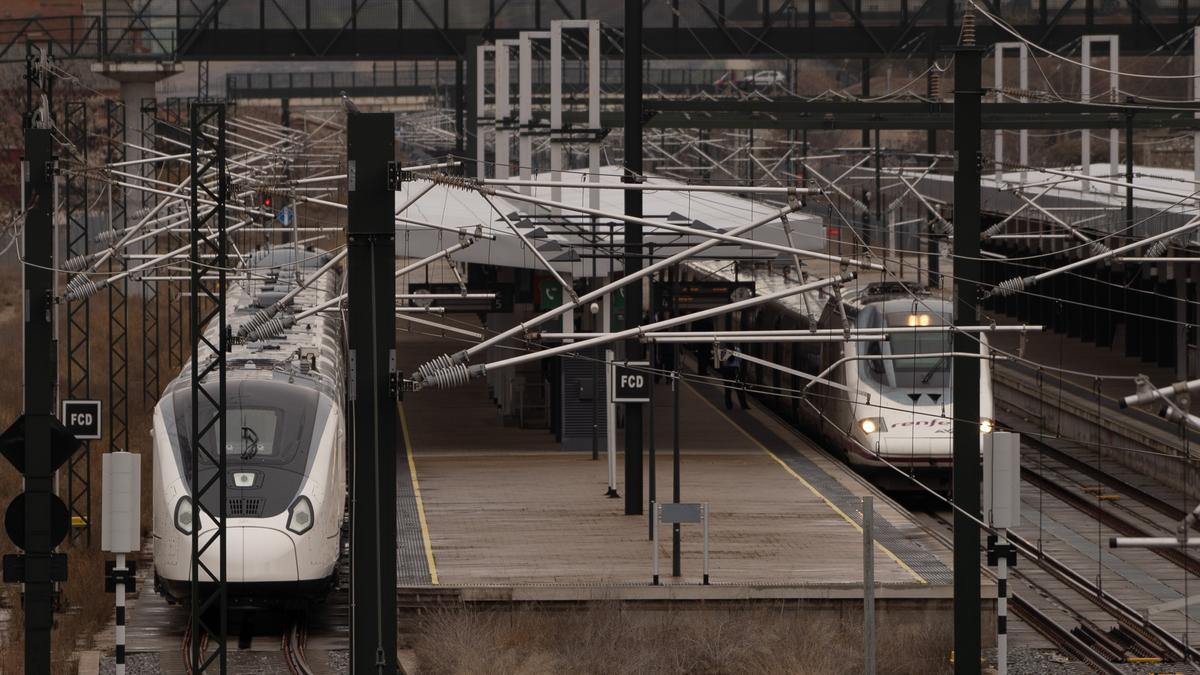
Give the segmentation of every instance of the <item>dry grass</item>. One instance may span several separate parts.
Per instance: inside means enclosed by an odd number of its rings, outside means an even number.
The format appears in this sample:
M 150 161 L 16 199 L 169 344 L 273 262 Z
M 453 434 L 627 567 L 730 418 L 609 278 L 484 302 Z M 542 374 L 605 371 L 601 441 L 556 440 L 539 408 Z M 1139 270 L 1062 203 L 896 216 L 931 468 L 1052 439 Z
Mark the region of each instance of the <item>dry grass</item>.
M 415 648 L 421 672 L 438 675 L 490 672 L 532 675 L 544 673 L 722 673 L 754 675 L 776 673 L 830 673 L 862 671 L 861 616 L 839 616 L 817 610 L 799 610 L 792 607 L 664 611 L 628 610 L 617 604 L 604 604 L 579 610 L 551 611 L 536 609 L 450 609 L 429 613 L 420 622 Z M 906 622 L 879 620 L 877 668 L 880 673 L 933 675 L 952 671 L 948 656 L 952 648 L 952 626 L 928 621 Z

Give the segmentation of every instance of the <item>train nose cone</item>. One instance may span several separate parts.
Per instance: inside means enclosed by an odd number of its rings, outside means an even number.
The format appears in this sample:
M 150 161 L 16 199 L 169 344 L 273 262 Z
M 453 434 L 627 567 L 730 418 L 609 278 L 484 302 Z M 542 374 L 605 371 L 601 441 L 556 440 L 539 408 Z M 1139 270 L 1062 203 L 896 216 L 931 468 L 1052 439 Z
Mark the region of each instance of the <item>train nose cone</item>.
M 227 580 L 231 583 L 242 583 L 290 581 L 299 579 L 296 548 L 290 536 L 284 532 L 273 528 L 232 526 L 227 529 Z M 204 562 L 215 570 L 218 564 L 218 554 L 215 545 L 204 554 Z

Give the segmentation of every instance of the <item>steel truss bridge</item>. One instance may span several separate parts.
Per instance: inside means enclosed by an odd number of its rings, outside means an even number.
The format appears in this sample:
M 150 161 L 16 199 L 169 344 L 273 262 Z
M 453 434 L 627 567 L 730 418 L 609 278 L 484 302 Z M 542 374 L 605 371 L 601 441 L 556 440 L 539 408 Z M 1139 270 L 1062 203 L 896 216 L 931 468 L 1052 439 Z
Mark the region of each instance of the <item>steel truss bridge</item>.
M 388 60 L 462 58 L 473 41 L 515 38 L 521 31 L 546 30 L 554 19 L 599 19 L 606 26 L 623 26 L 622 3 L 581 0 L 178 0 L 136 0 L 121 3 L 104 0 L 98 13 L 0 20 L 0 62 L 23 60 L 26 41 L 49 42 L 57 57 L 101 61 L 140 60 L 179 61 L 234 60 Z M 651 59 L 890 57 L 924 54 L 957 43 L 962 0 L 646 0 L 643 4 L 645 53 Z M 1143 54 L 1176 48 L 1200 19 L 1200 4 L 1192 0 L 983 0 L 983 4 L 1024 36 L 1053 51 L 1069 47 L 1084 34 L 1118 34 L 1122 53 Z M 1008 40 L 1012 36 L 985 21 L 976 31 L 981 45 Z M 620 53 L 620 38 L 611 31 L 603 46 L 608 53 Z

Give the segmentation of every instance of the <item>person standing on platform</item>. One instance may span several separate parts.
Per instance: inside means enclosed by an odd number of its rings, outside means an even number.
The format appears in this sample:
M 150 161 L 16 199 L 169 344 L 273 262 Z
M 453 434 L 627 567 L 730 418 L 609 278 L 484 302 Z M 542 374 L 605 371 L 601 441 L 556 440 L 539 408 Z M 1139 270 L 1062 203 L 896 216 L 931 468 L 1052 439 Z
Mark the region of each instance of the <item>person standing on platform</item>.
M 700 342 L 695 348 L 695 356 L 697 360 L 697 364 L 698 374 L 703 377 L 708 375 L 708 369 L 712 365 L 713 353 L 713 345 L 709 342 Z M 716 330 L 711 319 L 706 318 L 696 322 L 692 325 L 691 330 L 699 332 L 710 332 Z
M 724 382 L 725 391 L 724 396 L 724 403 L 727 410 L 733 410 L 732 394 L 736 387 L 739 402 L 741 409 L 748 410 L 749 406 L 747 402 L 745 387 L 741 375 L 742 360 L 731 353 L 726 353 L 720 365 L 720 374 Z

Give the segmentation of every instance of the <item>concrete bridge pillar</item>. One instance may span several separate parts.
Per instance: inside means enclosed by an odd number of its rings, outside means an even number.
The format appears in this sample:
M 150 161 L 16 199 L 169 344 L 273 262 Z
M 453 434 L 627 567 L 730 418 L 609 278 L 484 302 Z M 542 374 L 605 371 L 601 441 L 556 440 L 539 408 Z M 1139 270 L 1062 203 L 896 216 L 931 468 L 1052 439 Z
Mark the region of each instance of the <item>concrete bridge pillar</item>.
M 127 142 L 135 146 L 145 146 L 145 140 L 152 136 L 152 129 L 143 128 L 144 116 L 140 113 L 144 100 L 155 100 L 155 83 L 184 71 L 181 63 L 147 62 L 104 62 L 92 65 L 92 71 L 119 82 L 120 96 L 124 109 L 124 125 Z M 128 196 L 127 206 L 131 212 L 140 215 L 151 198 L 143 192 L 133 190 Z M 146 153 L 135 147 L 127 147 L 126 161 L 143 159 Z M 135 168 L 131 173 L 138 173 L 139 169 Z

